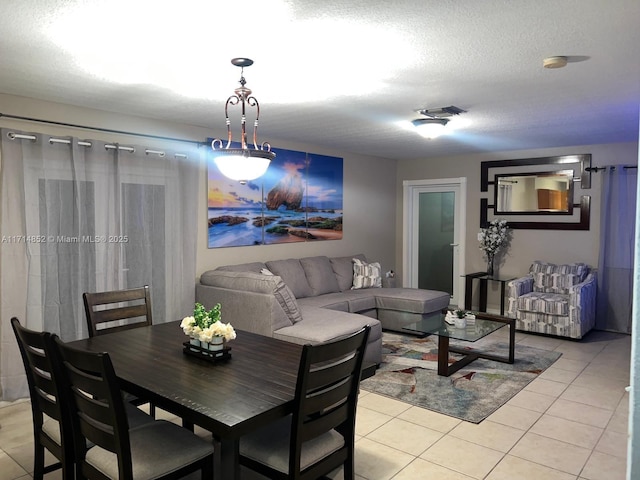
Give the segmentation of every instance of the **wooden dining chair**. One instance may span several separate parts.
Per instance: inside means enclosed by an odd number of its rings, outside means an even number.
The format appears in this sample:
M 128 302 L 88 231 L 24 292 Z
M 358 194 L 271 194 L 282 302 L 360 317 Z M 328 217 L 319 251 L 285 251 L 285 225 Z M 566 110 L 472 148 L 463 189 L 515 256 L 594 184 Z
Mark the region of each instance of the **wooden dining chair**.
M 83 294 L 88 331 L 90 337 L 111 332 L 152 325 L 152 309 L 149 288 L 146 284 L 142 287 L 122 290 L 91 293 L 87 292 Z
M 29 389 L 33 421 L 34 445 L 34 469 L 33 476 L 34 480 L 42 480 L 44 474 L 62 468 L 62 479 L 67 480 L 72 480 L 74 476 L 74 468 L 73 439 L 70 415 L 70 411 L 67 407 L 68 402 L 65 396 L 65 389 L 59 388 L 55 371 L 56 365 L 50 354 L 49 343 L 51 339 L 51 334 L 47 332 L 37 332 L 22 327 L 18 319 L 14 317 L 11 321 L 11 325 L 16 337 L 24 365 Z M 45 448 L 59 461 L 51 465 L 45 466 Z
M 186 429 L 164 420 L 156 420 L 131 428 L 126 412 L 126 407 L 112 363 L 108 353 L 96 353 L 73 348 L 54 336 L 54 343 L 68 383 L 71 401 L 73 435 L 92 444 L 91 448 L 81 448 L 76 454 L 76 478 L 133 480 L 148 479 L 177 479 L 200 470 L 202 480 L 211 480 L 213 473 L 213 446 Z
M 272 479 L 319 479 L 342 465 L 345 480 L 354 480 L 354 452 L 355 418 L 361 368 L 370 327 L 368 326 L 346 338 L 330 343 L 304 346 L 298 373 L 293 414 L 240 438 L 240 464 Z
M 149 287 L 146 285 L 142 287 L 130 289 L 91 293 L 87 292 L 83 294 L 88 331 L 90 337 L 118 331 L 152 325 L 152 308 Z M 137 406 L 142 405 L 148 402 L 125 392 L 125 400 Z M 149 402 L 149 414 L 155 417 L 155 406 Z

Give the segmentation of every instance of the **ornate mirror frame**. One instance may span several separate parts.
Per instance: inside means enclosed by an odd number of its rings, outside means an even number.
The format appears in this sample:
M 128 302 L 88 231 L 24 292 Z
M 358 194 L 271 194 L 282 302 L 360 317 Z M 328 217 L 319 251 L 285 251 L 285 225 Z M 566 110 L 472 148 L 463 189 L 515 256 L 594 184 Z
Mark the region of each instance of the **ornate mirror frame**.
M 529 167 L 543 167 L 553 165 L 557 166 L 559 170 L 565 170 L 573 167 L 580 174 L 574 177 L 574 184 L 579 183 L 580 190 L 591 189 L 591 154 L 586 154 L 507 160 L 485 161 L 481 163 L 481 192 L 489 192 L 489 186 L 496 187 L 495 175 L 499 173 L 513 175 L 517 175 L 524 172 L 530 172 Z M 536 213 L 536 218 L 543 219 L 539 221 L 508 221 L 508 227 L 515 229 L 539 229 L 562 230 L 590 230 L 590 195 L 581 195 L 578 203 L 573 203 L 573 208 L 580 208 L 578 221 L 548 221 L 544 219 L 547 215 L 551 218 L 558 218 L 557 213 L 546 213 L 542 212 Z M 495 204 L 489 205 L 489 198 L 480 198 L 480 228 L 486 228 L 488 224 L 489 209 L 495 211 Z M 492 194 L 491 198 L 492 202 L 496 196 Z

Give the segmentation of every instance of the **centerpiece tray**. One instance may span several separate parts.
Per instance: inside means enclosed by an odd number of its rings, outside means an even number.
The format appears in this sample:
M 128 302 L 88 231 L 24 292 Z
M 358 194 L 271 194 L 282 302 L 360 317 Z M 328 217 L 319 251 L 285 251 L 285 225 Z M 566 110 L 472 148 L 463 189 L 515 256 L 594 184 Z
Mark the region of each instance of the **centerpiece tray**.
M 224 346 L 221 350 L 214 351 L 203 347 L 191 344 L 189 341 L 183 342 L 183 353 L 190 356 L 214 363 L 225 361 L 231 358 L 231 347 Z

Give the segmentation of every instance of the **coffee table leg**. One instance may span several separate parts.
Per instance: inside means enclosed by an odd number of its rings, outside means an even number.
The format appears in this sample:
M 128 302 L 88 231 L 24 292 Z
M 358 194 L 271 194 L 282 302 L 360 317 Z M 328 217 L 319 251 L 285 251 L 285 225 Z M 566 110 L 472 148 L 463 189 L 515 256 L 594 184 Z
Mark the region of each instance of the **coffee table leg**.
M 445 376 L 449 376 L 449 365 L 448 361 L 449 357 L 449 337 L 441 334 L 438 338 L 438 375 Z

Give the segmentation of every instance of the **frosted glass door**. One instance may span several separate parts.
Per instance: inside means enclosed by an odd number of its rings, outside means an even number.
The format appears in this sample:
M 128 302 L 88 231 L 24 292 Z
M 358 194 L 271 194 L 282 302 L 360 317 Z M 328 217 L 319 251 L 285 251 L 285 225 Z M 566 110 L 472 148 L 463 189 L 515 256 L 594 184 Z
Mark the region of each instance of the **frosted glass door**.
M 443 291 L 453 295 L 454 291 L 453 273 L 454 269 L 454 260 L 455 206 L 455 194 L 452 190 L 445 192 L 419 192 L 418 226 L 417 230 L 418 236 L 418 288 Z

